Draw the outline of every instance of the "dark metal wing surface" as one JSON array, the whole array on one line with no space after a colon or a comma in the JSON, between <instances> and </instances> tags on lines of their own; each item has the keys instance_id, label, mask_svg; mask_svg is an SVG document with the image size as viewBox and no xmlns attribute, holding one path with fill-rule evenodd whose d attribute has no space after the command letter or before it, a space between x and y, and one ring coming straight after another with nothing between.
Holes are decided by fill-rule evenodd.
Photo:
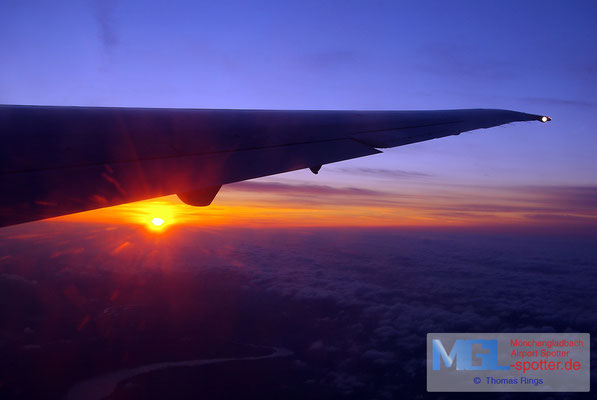
<instances>
[{"instance_id":1,"label":"dark metal wing surface","mask_svg":"<svg viewBox=\"0 0 597 400\"><path fill-rule=\"evenodd\" d=\"M0 227L176 193L185 202L196 205L209 205L221 185L304 168L318 171L321 165L379 153L378 148L394 147L517 121L548 121L548 117L511 111L483 109L432 111L307 111L176 109L40 106L0 105L0 190Z\"/></svg>"}]
</instances>

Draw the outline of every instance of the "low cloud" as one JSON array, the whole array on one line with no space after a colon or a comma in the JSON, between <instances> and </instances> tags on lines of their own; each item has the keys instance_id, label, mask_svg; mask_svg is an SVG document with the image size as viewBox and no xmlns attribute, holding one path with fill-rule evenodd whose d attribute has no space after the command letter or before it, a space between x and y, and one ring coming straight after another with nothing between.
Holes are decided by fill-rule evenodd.
<instances>
[{"instance_id":1,"label":"low cloud","mask_svg":"<svg viewBox=\"0 0 597 400\"><path fill-rule=\"evenodd\" d=\"M186 226L178 234L164 235L158 248L155 240L126 227L86 238L87 225L45 224L54 227L52 242L24 248L6 268L14 271L0 276L0 283L17 282L14 289L0 292L15 322L27 316L36 335L45 327L68 326L74 314L64 312L81 297L79 317L89 322L74 339L81 342L88 336L106 335L110 340L93 342L92 351L100 354L108 346L129 349L128 338L139 336L139 326L144 326L141 337L163 332L193 332L189 344L202 343L211 333L224 343L240 337L247 342L279 345L293 350L305 371L324 370L316 375L317 383L346 394L353 390L361 398L399 397L415 397L425 379L426 333L431 332L595 332L597 321L587 302L596 284L594 241L558 236L480 234L454 231L447 232L364 229L209 229ZM16 240L28 245L31 238L0 240L0 250L13 254ZM107 258L108 251L126 240L136 244ZM39 230L39 222L20 227L23 234ZM86 254L62 251L69 247L86 247ZM62 250L61 256L49 260L48 255ZM23 307L24 301L31 298L34 307ZM24 280L40 282L33 286L19 283ZM187 326L184 331L176 331L178 325ZM84 290L73 291L73 283ZM22 324L15 324L22 335ZM79 350L77 342L69 347Z\"/></svg>"},{"instance_id":2,"label":"low cloud","mask_svg":"<svg viewBox=\"0 0 597 400\"><path fill-rule=\"evenodd\" d=\"M240 182L229 186L231 188L242 191L277 194L298 195L342 196L374 196L385 195L386 193L379 191L351 187L345 188L340 188L323 185L294 185L282 183L268 182Z\"/></svg>"},{"instance_id":3,"label":"low cloud","mask_svg":"<svg viewBox=\"0 0 597 400\"><path fill-rule=\"evenodd\" d=\"M392 169L368 168L350 168L338 168L334 170L346 174L361 175L365 175L384 178L419 178L430 177L434 175L421 172Z\"/></svg>"},{"instance_id":4,"label":"low cloud","mask_svg":"<svg viewBox=\"0 0 597 400\"><path fill-rule=\"evenodd\" d=\"M569 226L579 221L586 225L597 225L597 186L532 186L504 186L498 187L467 185L443 185L436 182L431 185L417 180L417 185L392 185L381 190L319 185L307 185L270 182L244 182L230 185L231 190L243 192L248 198L235 200L270 208L279 207L280 200L276 196L284 196L285 207L294 209L315 208L327 209L341 207L357 210L360 216L369 216L366 223L374 226L377 219L381 225L421 224L421 216L427 225L459 224L485 226L500 224L535 226L539 228L548 223L554 226L561 224ZM353 173L391 176L420 177L418 172L359 168L348 170ZM325 210L318 217L324 216Z\"/></svg>"},{"instance_id":5,"label":"low cloud","mask_svg":"<svg viewBox=\"0 0 597 400\"><path fill-rule=\"evenodd\" d=\"M572 210L595 212L597 216L597 185L575 186L561 186L529 186L523 187L523 190L535 195L543 202L547 204L551 204L560 208Z\"/></svg>"}]
</instances>

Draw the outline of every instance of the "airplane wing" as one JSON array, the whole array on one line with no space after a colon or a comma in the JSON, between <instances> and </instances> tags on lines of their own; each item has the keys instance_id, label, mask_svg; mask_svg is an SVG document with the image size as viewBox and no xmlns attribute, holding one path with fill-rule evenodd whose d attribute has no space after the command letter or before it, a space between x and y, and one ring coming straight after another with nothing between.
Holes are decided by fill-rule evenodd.
<instances>
[{"instance_id":1,"label":"airplane wing","mask_svg":"<svg viewBox=\"0 0 597 400\"><path fill-rule=\"evenodd\" d=\"M518 121L549 121L548 117L512 111L483 109L432 111L309 111L176 109L37 106L0 105L0 131L2 144L0 148L0 227L176 193L186 203L200 206L209 205L222 185L269 175L311 167L314 174L325 164L380 153L379 148L394 147Z\"/></svg>"}]
</instances>

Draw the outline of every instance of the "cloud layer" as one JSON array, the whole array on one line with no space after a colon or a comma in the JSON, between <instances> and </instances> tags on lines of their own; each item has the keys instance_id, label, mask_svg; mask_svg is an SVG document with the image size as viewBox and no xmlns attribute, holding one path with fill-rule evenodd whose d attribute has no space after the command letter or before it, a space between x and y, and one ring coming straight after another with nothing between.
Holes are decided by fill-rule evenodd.
<instances>
[{"instance_id":1,"label":"cloud layer","mask_svg":"<svg viewBox=\"0 0 597 400\"><path fill-rule=\"evenodd\" d=\"M305 378L296 388L314 387L351 398L392 398L400 394L409 398L425 392L425 334L431 332L596 332L597 326L591 294L597 281L594 239L581 237L491 234L394 229L236 229L180 227L164 235L152 235L140 230L119 226L45 222L4 229L1 234L4 259L0 260L2 299L16 304L1 319L5 340L21 351L42 353L75 331L78 336L69 348L94 334L97 349L127 342L127 351L134 353L146 338L167 334L168 340L185 340L186 347L207 343L227 354L225 343L240 342L284 346L294 351L292 372ZM15 320L25 324L27 331L12 332ZM77 359L68 361L64 368L72 368Z\"/></svg>"}]
</instances>

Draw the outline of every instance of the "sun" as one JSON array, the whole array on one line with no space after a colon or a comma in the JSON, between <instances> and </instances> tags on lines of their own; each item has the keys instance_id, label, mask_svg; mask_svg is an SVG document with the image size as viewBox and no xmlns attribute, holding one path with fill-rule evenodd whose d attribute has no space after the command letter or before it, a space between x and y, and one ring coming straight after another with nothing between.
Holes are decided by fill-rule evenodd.
<instances>
[{"instance_id":1,"label":"sun","mask_svg":"<svg viewBox=\"0 0 597 400\"><path fill-rule=\"evenodd\" d=\"M164 224L165 221L161 218L157 217L154 217L151 222L154 226L158 227Z\"/></svg>"},{"instance_id":2,"label":"sun","mask_svg":"<svg viewBox=\"0 0 597 400\"><path fill-rule=\"evenodd\" d=\"M168 215L161 213L159 218L150 214L144 223L147 229L155 233L163 233L166 229L172 225L173 219ZM156 215L155 212L151 214Z\"/></svg>"}]
</instances>

